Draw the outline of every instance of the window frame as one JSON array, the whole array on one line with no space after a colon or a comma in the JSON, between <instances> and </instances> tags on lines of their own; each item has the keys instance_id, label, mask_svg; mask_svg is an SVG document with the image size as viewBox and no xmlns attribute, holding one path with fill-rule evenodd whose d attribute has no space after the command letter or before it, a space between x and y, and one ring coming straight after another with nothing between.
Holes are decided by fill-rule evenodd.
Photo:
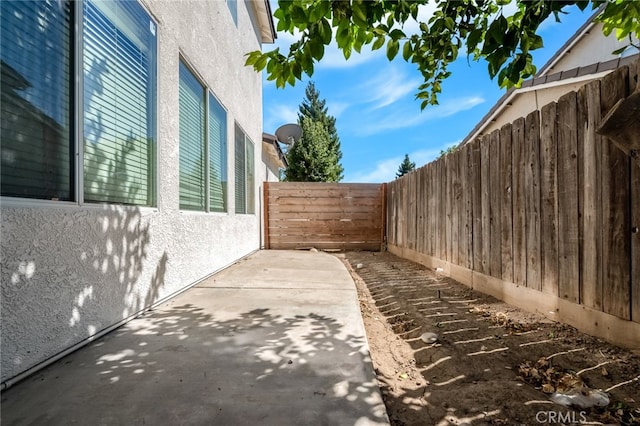
<instances>
[{"instance_id":1,"label":"window frame","mask_svg":"<svg viewBox=\"0 0 640 426\"><path fill-rule=\"evenodd\" d=\"M70 43L68 47L71 56L69 65L70 81L69 89L70 115L69 121L72 152L68 166L70 174L73 180L72 200L58 200L9 196L0 194L0 199L3 205L11 207L77 207L101 209L106 205L111 206L132 207L147 211L158 211L159 165L159 113L160 109L159 88L159 65L160 51L158 31L160 30L158 21L142 1L136 0L136 4L144 11L152 24L156 41L154 51L156 72L154 90L153 113L155 117L152 131L155 136L155 146L153 158L147 165L152 169L153 186L150 198L154 201L149 205L127 204L122 203L91 201L85 201L84 174L85 156L84 143L84 95L84 59L83 55L84 39L84 10L85 0L77 1L71 0L70 11L71 15L70 20L73 28L70 32Z\"/></svg>"},{"instance_id":2,"label":"window frame","mask_svg":"<svg viewBox=\"0 0 640 426\"><path fill-rule=\"evenodd\" d=\"M228 166L229 162L228 149L228 143L229 135L227 122L229 111L205 80L190 63L186 56L181 53L179 55L179 67L181 63L191 74L201 86L204 99L204 157L206 160L206 164L204 168L204 209L200 210L183 208L179 203L179 209L181 213L196 213L229 215L229 196L228 189L222 193L224 207L224 211L216 210L211 210L211 151L210 122L210 98L213 98L224 112L224 118L223 120L225 128L223 140L224 144L224 173L227 178L227 189L228 187ZM180 186L178 181L178 199L180 199ZM180 138L178 138L179 149L180 151ZM179 179L180 181L180 169L179 172Z\"/></svg>"}]
</instances>

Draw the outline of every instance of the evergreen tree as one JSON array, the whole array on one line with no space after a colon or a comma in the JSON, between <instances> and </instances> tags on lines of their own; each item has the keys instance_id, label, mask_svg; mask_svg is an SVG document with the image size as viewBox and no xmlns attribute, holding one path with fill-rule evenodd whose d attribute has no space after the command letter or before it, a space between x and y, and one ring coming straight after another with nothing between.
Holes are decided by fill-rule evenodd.
<instances>
[{"instance_id":1,"label":"evergreen tree","mask_svg":"<svg viewBox=\"0 0 640 426\"><path fill-rule=\"evenodd\" d=\"M328 148L335 160L335 165L331 166L332 172L327 174L333 176L337 172L336 178L330 181L340 181L343 177L343 168L340 163L342 155L339 139L336 128L336 120L334 116L329 115L325 100L320 98L320 95L313 82L309 82L305 90L305 98L299 107L298 118L298 123L302 126L304 117L314 122L320 123L326 130L328 137Z\"/></svg>"},{"instance_id":2,"label":"evergreen tree","mask_svg":"<svg viewBox=\"0 0 640 426\"><path fill-rule=\"evenodd\" d=\"M411 162L407 153L404 158L404 159L400 165L396 174L396 178L399 178L412 171L415 170L415 162Z\"/></svg>"},{"instance_id":3,"label":"evergreen tree","mask_svg":"<svg viewBox=\"0 0 640 426\"><path fill-rule=\"evenodd\" d=\"M301 117L302 137L288 150L287 155L288 166L286 170L286 181L331 182L339 181L342 173L342 168L339 164L335 152L331 146L329 134L324 124L320 121L315 121L308 117Z\"/></svg>"}]
</instances>

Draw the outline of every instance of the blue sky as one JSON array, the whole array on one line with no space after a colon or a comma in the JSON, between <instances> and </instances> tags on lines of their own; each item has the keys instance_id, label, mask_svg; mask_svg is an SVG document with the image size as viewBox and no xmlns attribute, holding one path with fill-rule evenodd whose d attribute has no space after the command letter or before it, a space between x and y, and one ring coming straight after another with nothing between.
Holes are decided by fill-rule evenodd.
<instances>
[{"instance_id":1,"label":"blue sky","mask_svg":"<svg viewBox=\"0 0 640 426\"><path fill-rule=\"evenodd\" d=\"M498 86L496 81L489 79L486 62L468 62L465 55L450 66L451 76L443 85L438 106L429 106L421 111L419 101L415 100L415 94L422 79L414 64L406 63L399 55L392 63L387 60L384 47L374 52L353 53L347 62L341 52L332 46L325 49L325 57L316 67L313 77L305 77L293 87L279 89L263 75L264 132L273 133L280 125L297 121L298 108L304 97L304 90L309 80L313 81L322 98L326 100L329 114L334 116L343 154L344 182L387 182L392 180L405 154L419 167L435 159L442 150L461 141L504 93ZM544 48L533 52L534 62L540 68L592 14L591 10L581 11L572 7L558 24L551 18L542 25L540 33L544 40ZM295 39L291 34L279 33L276 45L264 45L264 51L280 47L284 52ZM426 8L421 14L430 12ZM272 4L273 11L278 4Z\"/></svg>"}]
</instances>

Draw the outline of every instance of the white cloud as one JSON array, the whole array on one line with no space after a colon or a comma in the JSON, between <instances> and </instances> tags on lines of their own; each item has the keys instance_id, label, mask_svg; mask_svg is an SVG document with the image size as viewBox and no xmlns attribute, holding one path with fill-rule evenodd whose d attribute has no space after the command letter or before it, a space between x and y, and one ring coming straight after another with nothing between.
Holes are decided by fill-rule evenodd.
<instances>
[{"instance_id":1,"label":"white cloud","mask_svg":"<svg viewBox=\"0 0 640 426\"><path fill-rule=\"evenodd\" d=\"M285 105L279 104L273 105L265 103L264 108L267 113L263 125L264 131L270 133L274 133L277 128L284 124L297 122L297 114L298 110L297 106Z\"/></svg>"},{"instance_id":2,"label":"white cloud","mask_svg":"<svg viewBox=\"0 0 640 426\"><path fill-rule=\"evenodd\" d=\"M344 182L350 182L377 183L389 182L395 179L397 170L404 158L404 154L400 156L395 156L378 161L373 168L359 170L346 176ZM439 147L415 151L408 154L411 161L415 163L417 168L421 167L437 158L440 154L440 150L446 150L448 147L457 145L461 141L456 141L443 144Z\"/></svg>"},{"instance_id":3,"label":"white cloud","mask_svg":"<svg viewBox=\"0 0 640 426\"><path fill-rule=\"evenodd\" d=\"M358 93L372 93L367 101L375 104L372 109L378 109L390 105L403 98L410 93L416 90L422 80L415 78L410 78L398 67L391 64L385 68L377 75L366 82L358 88Z\"/></svg>"},{"instance_id":4,"label":"white cloud","mask_svg":"<svg viewBox=\"0 0 640 426\"><path fill-rule=\"evenodd\" d=\"M327 100L326 105L328 113L329 114L336 118L338 118L344 111L350 107L350 104L346 102Z\"/></svg>"},{"instance_id":5,"label":"white cloud","mask_svg":"<svg viewBox=\"0 0 640 426\"><path fill-rule=\"evenodd\" d=\"M397 129L412 127L433 119L442 118L454 115L460 112L468 110L484 102L483 98L476 96L461 98L454 98L435 106L429 106L423 111L418 111L415 102L402 109L397 109L391 112L385 111L384 115L379 117L371 117L366 121L368 124L357 129L357 133L364 136L371 135Z\"/></svg>"}]
</instances>

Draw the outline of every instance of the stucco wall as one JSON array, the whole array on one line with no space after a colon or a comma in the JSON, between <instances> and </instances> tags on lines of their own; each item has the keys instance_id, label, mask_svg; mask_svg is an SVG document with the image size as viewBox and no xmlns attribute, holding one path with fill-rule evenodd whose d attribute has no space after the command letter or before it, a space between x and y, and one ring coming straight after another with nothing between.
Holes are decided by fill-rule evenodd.
<instances>
[{"instance_id":1,"label":"stucco wall","mask_svg":"<svg viewBox=\"0 0 640 426\"><path fill-rule=\"evenodd\" d=\"M134 314L143 308L194 283L260 247L259 217L255 215L234 215L233 127L236 120L255 144L255 191L265 178L265 167L261 160L262 108L261 76L244 66L243 53L261 48L245 2L238 2L238 29L234 24L225 1L143 1L145 6L158 22L159 67L158 72L158 208L144 208L14 200L3 199L1 212L2 286L2 381L9 379L65 349ZM178 76L179 55L183 55L215 93L228 112L228 214L179 211ZM261 198L256 194L256 212L261 212Z\"/></svg>"}]
</instances>

